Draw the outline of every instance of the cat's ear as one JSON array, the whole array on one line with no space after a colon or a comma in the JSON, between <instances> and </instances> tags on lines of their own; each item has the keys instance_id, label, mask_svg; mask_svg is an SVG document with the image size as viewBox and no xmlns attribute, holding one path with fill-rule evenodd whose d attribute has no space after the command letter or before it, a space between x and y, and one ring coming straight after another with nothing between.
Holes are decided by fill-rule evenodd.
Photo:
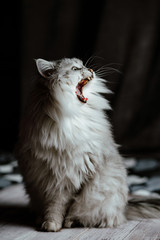
<instances>
[{"instance_id":1,"label":"cat's ear","mask_svg":"<svg viewBox=\"0 0 160 240\"><path fill-rule=\"evenodd\" d=\"M36 65L39 73L45 78L50 78L52 76L55 69L55 66L53 62L50 62L43 59L36 59L35 62L36 60Z\"/></svg>"}]
</instances>

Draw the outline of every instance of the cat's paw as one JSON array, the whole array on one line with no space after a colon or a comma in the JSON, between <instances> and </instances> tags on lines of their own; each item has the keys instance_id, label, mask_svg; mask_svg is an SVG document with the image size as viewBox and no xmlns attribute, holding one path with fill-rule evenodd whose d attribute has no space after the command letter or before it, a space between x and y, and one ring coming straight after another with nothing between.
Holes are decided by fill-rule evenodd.
<instances>
[{"instance_id":1,"label":"cat's paw","mask_svg":"<svg viewBox=\"0 0 160 240\"><path fill-rule=\"evenodd\" d=\"M53 220L54 221L49 220L51 221L47 221L43 222L42 226L41 227L42 230L50 232L56 232L61 230L62 226L62 224L57 222Z\"/></svg>"},{"instance_id":2,"label":"cat's paw","mask_svg":"<svg viewBox=\"0 0 160 240\"><path fill-rule=\"evenodd\" d=\"M108 227L111 228L118 227L118 226L123 224L126 223L126 219L124 215L122 214L117 214L116 216L114 215L109 215L106 217L102 219L101 220L99 224L94 223L93 225L89 224L92 226L94 226L94 225L100 228L104 228Z\"/></svg>"},{"instance_id":3,"label":"cat's paw","mask_svg":"<svg viewBox=\"0 0 160 240\"><path fill-rule=\"evenodd\" d=\"M71 227L73 223L73 221L69 219L66 219L64 223L64 227L67 228L71 228Z\"/></svg>"},{"instance_id":4,"label":"cat's paw","mask_svg":"<svg viewBox=\"0 0 160 240\"><path fill-rule=\"evenodd\" d=\"M119 216L117 213L117 216L111 216L107 218L107 226L113 228L111 227L116 227L122 224L126 223L126 219L123 214L119 214Z\"/></svg>"}]
</instances>

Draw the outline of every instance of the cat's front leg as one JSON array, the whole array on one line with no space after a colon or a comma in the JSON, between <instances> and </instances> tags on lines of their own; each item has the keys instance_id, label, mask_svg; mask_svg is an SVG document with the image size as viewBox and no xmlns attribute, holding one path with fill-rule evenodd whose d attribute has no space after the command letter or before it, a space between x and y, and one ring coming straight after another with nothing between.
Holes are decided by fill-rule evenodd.
<instances>
[{"instance_id":1,"label":"cat's front leg","mask_svg":"<svg viewBox=\"0 0 160 240\"><path fill-rule=\"evenodd\" d=\"M69 209L67 216L66 215L64 226L69 228L77 222L81 224L86 227L115 227L126 222L124 213L127 200L128 196L128 189L126 181L126 172L122 162L118 154L112 156L108 156L107 160L102 166L100 165L98 170L92 179L83 185L83 189L78 193L74 199L74 201Z\"/></svg>"},{"instance_id":2,"label":"cat's front leg","mask_svg":"<svg viewBox=\"0 0 160 240\"><path fill-rule=\"evenodd\" d=\"M52 231L56 232L61 230L64 219L64 217L66 213L66 209L67 209L70 198L69 194L65 193L61 194L62 195L54 196L53 200L49 201L46 202L44 208L44 220L41 227L43 231Z\"/></svg>"}]
</instances>

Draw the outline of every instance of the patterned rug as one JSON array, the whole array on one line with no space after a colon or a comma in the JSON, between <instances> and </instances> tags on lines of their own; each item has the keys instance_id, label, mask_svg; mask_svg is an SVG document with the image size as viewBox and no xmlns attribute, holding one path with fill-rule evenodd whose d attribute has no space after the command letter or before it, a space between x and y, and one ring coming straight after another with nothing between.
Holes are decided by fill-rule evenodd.
<instances>
[{"instance_id":1,"label":"patterned rug","mask_svg":"<svg viewBox=\"0 0 160 240\"><path fill-rule=\"evenodd\" d=\"M157 159L149 159L151 158L139 159L129 158L124 160L124 162L128 171L128 184L130 192L130 193L138 195L156 195L160 194L160 161Z\"/></svg>"},{"instance_id":2,"label":"patterned rug","mask_svg":"<svg viewBox=\"0 0 160 240\"><path fill-rule=\"evenodd\" d=\"M160 161L157 160L159 159L145 159L125 158L124 162L128 171L128 184L130 192L131 193L139 195L155 195L160 194ZM14 184L22 183L22 177L19 171L18 165L16 160L12 154L10 153L1 153L0 156L0 189L2 189L11 185Z\"/></svg>"},{"instance_id":3,"label":"patterned rug","mask_svg":"<svg viewBox=\"0 0 160 240\"><path fill-rule=\"evenodd\" d=\"M22 177L19 172L18 164L16 160L12 154L10 153L1 153L0 156L0 189L2 189L9 186L13 184L21 183L22 181Z\"/></svg>"}]
</instances>

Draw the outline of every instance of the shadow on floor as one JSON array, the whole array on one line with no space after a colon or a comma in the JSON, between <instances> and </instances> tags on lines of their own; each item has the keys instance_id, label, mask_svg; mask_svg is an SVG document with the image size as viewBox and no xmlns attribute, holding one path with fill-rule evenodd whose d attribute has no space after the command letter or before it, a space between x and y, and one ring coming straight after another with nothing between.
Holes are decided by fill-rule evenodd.
<instances>
[{"instance_id":1,"label":"shadow on floor","mask_svg":"<svg viewBox=\"0 0 160 240\"><path fill-rule=\"evenodd\" d=\"M26 226L30 226L34 227L34 219L35 219L33 215L30 211L28 207L27 206L9 205L0 205L0 224L8 224L17 225Z\"/></svg>"}]
</instances>

